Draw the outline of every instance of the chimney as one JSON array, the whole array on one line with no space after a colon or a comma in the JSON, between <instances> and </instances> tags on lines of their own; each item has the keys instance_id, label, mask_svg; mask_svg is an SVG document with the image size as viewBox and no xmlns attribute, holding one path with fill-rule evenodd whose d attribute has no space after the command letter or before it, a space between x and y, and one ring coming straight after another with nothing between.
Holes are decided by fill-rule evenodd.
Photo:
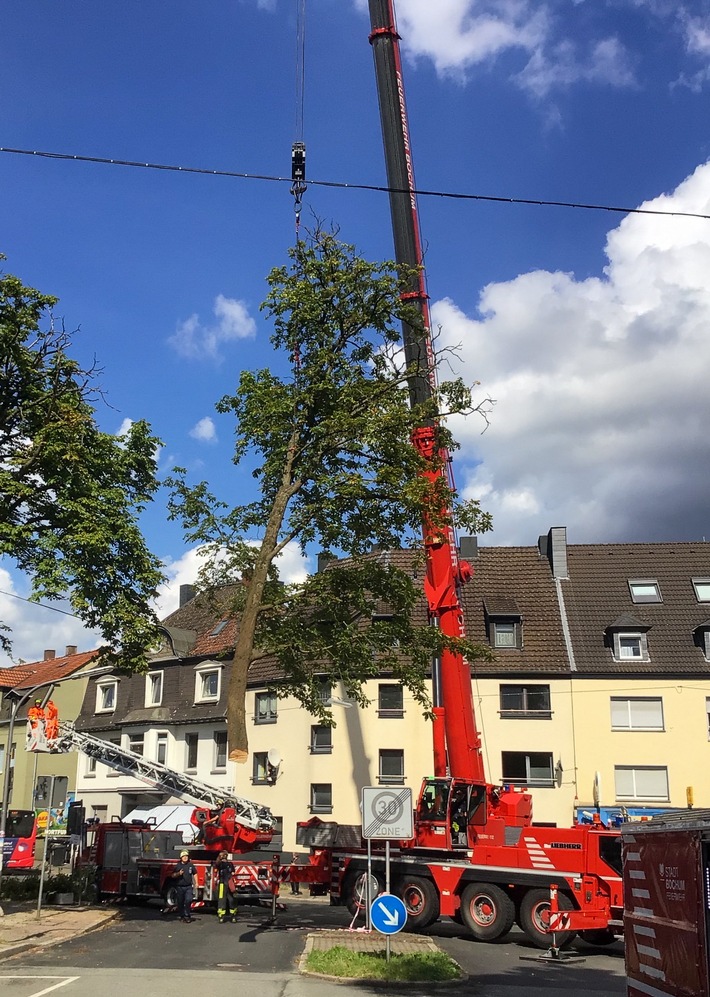
<instances>
[{"instance_id":1,"label":"chimney","mask_svg":"<svg viewBox=\"0 0 710 997\"><path fill-rule=\"evenodd\" d=\"M65 657L69 657L77 654L77 645L66 645L66 652Z\"/></svg>"},{"instance_id":2,"label":"chimney","mask_svg":"<svg viewBox=\"0 0 710 997\"><path fill-rule=\"evenodd\" d=\"M329 562L334 559L334 555L329 552L325 551L323 552L319 552L317 556L317 572L320 573L325 570L326 567Z\"/></svg>"},{"instance_id":3,"label":"chimney","mask_svg":"<svg viewBox=\"0 0 710 997\"><path fill-rule=\"evenodd\" d=\"M179 590L179 607L181 608L193 599L195 598L196 592L196 586L189 584L181 584Z\"/></svg>"},{"instance_id":4,"label":"chimney","mask_svg":"<svg viewBox=\"0 0 710 997\"><path fill-rule=\"evenodd\" d=\"M469 562L476 559L478 554L478 540L477 536L470 536L466 537L461 537L459 543L459 553L461 558Z\"/></svg>"},{"instance_id":5,"label":"chimney","mask_svg":"<svg viewBox=\"0 0 710 997\"><path fill-rule=\"evenodd\" d=\"M53 649L44 649L43 659L45 661L54 659L56 656L56 651Z\"/></svg>"},{"instance_id":6,"label":"chimney","mask_svg":"<svg viewBox=\"0 0 710 997\"><path fill-rule=\"evenodd\" d=\"M538 540L538 546L540 554L549 560L552 572L553 578L562 579L568 578L566 527L552 527L546 535L541 535Z\"/></svg>"}]
</instances>

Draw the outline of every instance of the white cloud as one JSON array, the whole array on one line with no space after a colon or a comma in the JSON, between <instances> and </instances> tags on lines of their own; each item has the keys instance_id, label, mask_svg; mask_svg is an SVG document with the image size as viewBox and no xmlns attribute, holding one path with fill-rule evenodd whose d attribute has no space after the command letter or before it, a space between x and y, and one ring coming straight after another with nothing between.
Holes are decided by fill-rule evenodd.
<instances>
[{"instance_id":1,"label":"white cloud","mask_svg":"<svg viewBox=\"0 0 710 997\"><path fill-rule=\"evenodd\" d=\"M255 337L257 324L249 314L247 306L243 301L226 297L221 294L215 298L213 311L217 321L215 325L205 326L201 324L198 314L195 313L177 326L175 334L169 338L168 342L180 356L192 359L207 359L218 360L222 359L222 347L231 342Z\"/></svg>"},{"instance_id":2,"label":"white cloud","mask_svg":"<svg viewBox=\"0 0 710 997\"><path fill-rule=\"evenodd\" d=\"M544 98L551 90L570 86L580 82L603 84L616 87L627 87L635 84L631 56L617 38L609 37L593 43L587 53L580 52L579 47L568 40L561 42L548 51L541 47L534 52L526 66L515 78L520 86L538 98Z\"/></svg>"},{"instance_id":3,"label":"white cloud","mask_svg":"<svg viewBox=\"0 0 710 997\"><path fill-rule=\"evenodd\" d=\"M133 420L129 418L124 418L122 422L115 435L118 437L122 437L128 434L133 424Z\"/></svg>"},{"instance_id":4,"label":"white cloud","mask_svg":"<svg viewBox=\"0 0 710 997\"><path fill-rule=\"evenodd\" d=\"M465 316L450 299L435 303L432 322L443 327L442 345L461 344L467 379L482 381L482 390L497 400L486 434L473 419L451 427L464 446L455 463L460 486L495 515L495 543L530 543L552 525L568 525L572 540L645 540L710 538L710 456L708 370L710 359L710 221L629 214L607 237L608 264L602 276L577 281L573 274L536 271L482 289L479 318ZM670 195L661 195L644 208L710 213L710 163L701 166Z\"/></svg>"},{"instance_id":5,"label":"white cloud","mask_svg":"<svg viewBox=\"0 0 710 997\"><path fill-rule=\"evenodd\" d=\"M38 604L26 602L27 589L20 574L0 566L0 621L10 628L11 632L5 635L13 642L11 657L0 651L0 667L8 667L21 661L30 662L42 661L46 649L55 650L57 656L65 654L67 646L74 645L81 651L91 650L101 643L100 634L86 630L79 620L64 613L71 613L71 606L65 602ZM53 604L53 610L44 607Z\"/></svg>"},{"instance_id":6,"label":"white cloud","mask_svg":"<svg viewBox=\"0 0 710 997\"><path fill-rule=\"evenodd\" d=\"M213 443L217 443L217 436L215 426L213 420L209 417L204 417L198 421L194 427L189 431L189 435L193 438L202 442Z\"/></svg>"}]
</instances>

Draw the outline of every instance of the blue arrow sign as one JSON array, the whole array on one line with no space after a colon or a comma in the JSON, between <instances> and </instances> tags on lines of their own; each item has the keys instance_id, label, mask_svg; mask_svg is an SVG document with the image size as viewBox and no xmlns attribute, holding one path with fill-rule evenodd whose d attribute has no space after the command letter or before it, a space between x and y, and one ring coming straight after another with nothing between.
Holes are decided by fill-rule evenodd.
<instances>
[{"instance_id":1,"label":"blue arrow sign","mask_svg":"<svg viewBox=\"0 0 710 997\"><path fill-rule=\"evenodd\" d=\"M396 933L404 928L407 918L406 909L401 899L391 894L383 893L373 901L370 911L371 925L379 932L387 935Z\"/></svg>"}]
</instances>

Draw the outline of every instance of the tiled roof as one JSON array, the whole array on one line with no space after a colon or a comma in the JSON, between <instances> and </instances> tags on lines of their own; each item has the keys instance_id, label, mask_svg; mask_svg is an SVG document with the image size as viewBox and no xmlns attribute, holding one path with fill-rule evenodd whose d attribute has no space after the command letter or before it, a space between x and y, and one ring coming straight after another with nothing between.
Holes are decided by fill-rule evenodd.
<instances>
[{"instance_id":1,"label":"tiled roof","mask_svg":"<svg viewBox=\"0 0 710 997\"><path fill-rule=\"evenodd\" d=\"M461 590L467 636L476 643L487 644L490 636L487 630L486 607L496 606L495 612L509 611L522 617L522 648L496 648L494 662L474 661L473 671L479 674L527 674L568 672L569 667L555 585L547 558L540 555L537 547L479 547L477 556L470 562L475 575Z\"/></svg>"},{"instance_id":2,"label":"tiled roof","mask_svg":"<svg viewBox=\"0 0 710 997\"><path fill-rule=\"evenodd\" d=\"M74 673L89 664L98 654L97 650L65 656L56 657L33 663L24 663L20 666L0 670L0 687L26 689L40 684L49 683L58 679Z\"/></svg>"},{"instance_id":3,"label":"tiled roof","mask_svg":"<svg viewBox=\"0 0 710 997\"><path fill-rule=\"evenodd\" d=\"M710 665L705 660L701 649L694 644L692 632L708 618L708 604L697 601L691 579L710 577L710 543L693 543L669 543L590 545L568 545L567 552L569 579L561 582L573 642L576 666L579 672L604 673L638 673L710 674ZM631 616L648 628L649 661L614 661L611 648L604 643L604 630L626 615ZM657 580L662 598L661 603L633 603L628 582L640 578Z\"/></svg>"}]
</instances>

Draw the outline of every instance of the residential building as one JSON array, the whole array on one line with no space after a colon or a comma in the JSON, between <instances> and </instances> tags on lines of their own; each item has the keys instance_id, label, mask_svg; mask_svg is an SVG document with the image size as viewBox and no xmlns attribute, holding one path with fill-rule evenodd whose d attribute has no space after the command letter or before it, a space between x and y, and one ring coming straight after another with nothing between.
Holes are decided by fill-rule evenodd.
<instances>
[{"instance_id":1,"label":"residential building","mask_svg":"<svg viewBox=\"0 0 710 997\"><path fill-rule=\"evenodd\" d=\"M700 544L567 545L565 528L555 528L530 547L485 547L466 537L461 551L474 567L474 579L462 590L468 637L493 649L494 661L472 663L472 690L488 776L493 783L526 786L533 795L535 822L564 825L600 812L604 818L686 806L686 787L692 786L696 806L710 804L710 778L696 762L710 747L710 545ZM363 785L408 785L416 792L423 776L432 774L431 728L408 693L386 675L366 683L369 709L347 704L342 688L323 688L333 704L334 728L322 726L293 697L277 698L279 673L273 662L259 661L250 670L247 695L250 756L245 766L226 760L226 691L237 623L201 596L185 590L183 604L165 623L165 644L152 658L147 675L101 677L88 688L77 726L93 732L269 806L284 830L277 840L288 850L295 846L295 822L315 816L357 824ZM78 788L90 815L122 816L137 805L168 802L168 795L85 759L78 775ZM410 564L407 551L387 555Z\"/></svg>"}]
</instances>

